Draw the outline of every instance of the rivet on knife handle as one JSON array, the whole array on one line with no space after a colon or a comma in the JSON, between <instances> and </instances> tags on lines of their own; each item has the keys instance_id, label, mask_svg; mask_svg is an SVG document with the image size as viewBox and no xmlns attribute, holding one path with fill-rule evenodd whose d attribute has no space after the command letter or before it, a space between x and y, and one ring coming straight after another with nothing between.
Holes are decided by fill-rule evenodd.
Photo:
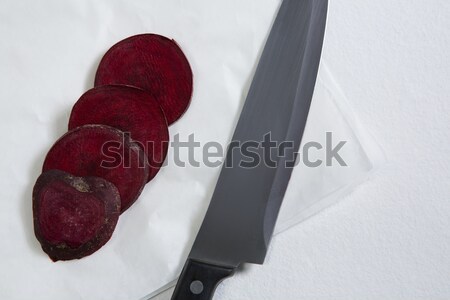
<instances>
[{"instance_id":1,"label":"rivet on knife handle","mask_svg":"<svg viewBox=\"0 0 450 300\"><path fill-rule=\"evenodd\" d=\"M172 297L172 300L210 300L213 298L214 292L218 284L225 279L233 275L235 269L231 268L218 266L197 261L192 260L188 260L181 274L180 279Z\"/></svg>"}]
</instances>

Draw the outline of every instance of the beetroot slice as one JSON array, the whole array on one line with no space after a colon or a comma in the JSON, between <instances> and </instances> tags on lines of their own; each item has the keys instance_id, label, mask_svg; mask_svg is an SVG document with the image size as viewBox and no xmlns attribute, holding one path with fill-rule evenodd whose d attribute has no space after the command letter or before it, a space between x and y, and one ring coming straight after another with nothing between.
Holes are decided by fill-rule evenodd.
<instances>
[{"instance_id":1,"label":"beetroot slice","mask_svg":"<svg viewBox=\"0 0 450 300\"><path fill-rule=\"evenodd\" d=\"M192 96L193 88L193 76L191 68L187 59L182 51L175 41L159 35L151 34L142 34L127 38L114 45L104 56L101 61L96 74L95 82L95 86L114 84L132 85L143 89L151 93L159 102L166 115L169 125L173 123L181 117L188 107Z\"/></svg>"},{"instance_id":2,"label":"beetroot slice","mask_svg":"<svg viewBox=\"0 0 450 300\"><path fill-rule=\"evenodd\" d=\"M110 239L116 226L120 213L120 198L118 190L112 183L97 177L79 178L58 170L52 170L42 174L38 179L33 189L33 214L35 234L43 249L53 261L79 259L97 251Z\"/></svg>"},{"instance_id":3,"label":"beetroot slice","mask_svg":"<svg viewBox=\"0 0 450 300\"><path fill-rule=\"evenodd\" d=\"M80 126L90 124L101 124L113 127L130 134L131 138L139 143L146 153L149 163L149 181L157 174L165 159L168 150L169 134L167 122L164 114L158 102L154 99L152 95L140 89L127 86L121 86L105 85L90 90L83 95L73 107L69 123L69 131Z\"/></svg>"},{"instance_id":4,"label":"beetroot slice","mask_svg":"<svg viewBox=\"0 0 450 300\"><path fill-rule=\"evenodd\" d=\"M81 177L93 176L102 178L114 184L119 191L121 199L121 212L123 212L131 206L137 199L146 183L148 176L148 162L146 156L141 147L130 141L130 138L120 130L104 125L86 125L77 128L67 133L58 140L49 151L44 162L43 171L57 169Z\"/></svg>"}]
</instances>

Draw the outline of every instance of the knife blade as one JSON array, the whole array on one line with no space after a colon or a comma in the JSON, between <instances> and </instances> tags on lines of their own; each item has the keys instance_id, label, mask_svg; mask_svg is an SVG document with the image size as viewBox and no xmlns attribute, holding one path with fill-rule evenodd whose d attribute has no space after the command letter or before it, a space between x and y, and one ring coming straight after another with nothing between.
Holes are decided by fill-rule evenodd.
<instances>
[{"instance_id":1,"label":"knife blade","mask_svg":"<svg viewBox=\"0 0 450 300\"><path fill-rule=\"evenodd\" d=\"M234 146L229 149L207 212L172 296L172 300L204 300L211 299L218 284L226 278L232 276L237 268L244 263L263 264L279 211L292 171L294 161L301 142L308 115L318 71L324 37L328 4L328 0L283 0L262 54L232 140ZM254 158L249 160L250 147Z\"/></svg>"}]
</instances>

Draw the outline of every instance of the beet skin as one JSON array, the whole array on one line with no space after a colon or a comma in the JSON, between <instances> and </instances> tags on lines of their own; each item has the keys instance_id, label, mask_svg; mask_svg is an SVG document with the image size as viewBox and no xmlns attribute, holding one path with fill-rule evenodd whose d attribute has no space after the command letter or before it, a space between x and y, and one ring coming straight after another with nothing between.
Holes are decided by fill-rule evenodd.
<instances>
[{"instance_id":1,"label":"beet skin","mask_svg":"<svg viewBox=\"0 0 450 300\"><path fill-rule=\"evenodd\" d=\"M50 170L60 170L74 175L80 177L86 177L91 176L103 178L116 186L119 191L121 200L121 212L123 212L128 208L136 201L147 181L148 175L148 162L146 156L141 147L130 141L129 137L121 131L112 127L103 125L86 125L77 128L67 133L58 140L52 147L48 153L44 162L43 172Z\"/></svg>"},{"instance_id":2,"label":"beet skin","mask_svg":"<svg viewBox=\"0 0 450 300\"><path fill-rule=\"evenodd\" d=\"M153 95L159 102L167 118L169 125L173 123L181 117L188 108L192 96L193 88L193 76L191 68L186 57L176 42L160 35L152 34L142 34L127 38L114 45L104 56L101 61L96 74L95 82L95 86L114 84L119 84L135 86L144 89Z\"/></svg>"},{"instance_id":3,"label":"beet skin","mask_svg":"<svg viewBox=\"0 0 450 300\"><path fill-rule=\"evenodd\" d=\"M33 214L35 234L43 249L53 261L78 259L90 255L98 250L110 239L116 226L120 213L120 198L118 190L112 183L97 177L79 178L58 170L52 170L42 174L38 179L33 189Z\"/></svg>"},{"instance_id":4,"label":"beet skin","mask_svg":"<svg viewBox=\"0 0 450 300\"><path fill-rule=\"evenodd\" d=\"M90 90L83 95L81 97L73 107L69 123L69 130L72 130L80 126L90 124L99 124L111 126L125 132L129 133L132 139L140 144L146 153L149 164L150 164L148 182L157 174L165 159L168 150L169 134L166 118L159 104L153 96L145 91L140 89L128 86L110 85L105 85Z\"/></svg>"}]
</instances>

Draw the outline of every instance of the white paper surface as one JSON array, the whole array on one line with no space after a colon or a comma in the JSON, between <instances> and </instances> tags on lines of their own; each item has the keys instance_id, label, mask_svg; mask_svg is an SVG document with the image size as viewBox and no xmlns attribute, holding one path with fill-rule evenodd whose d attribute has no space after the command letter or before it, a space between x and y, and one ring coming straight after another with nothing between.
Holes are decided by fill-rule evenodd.
<instances>
[{"instance_id":1,"label":"white paper surface","mask_svg":"<svg viewBox=\"0 0 450 300\"><path fill-rule=\"evenodd\" d=\"M20 1L4 0L0 12L0 32L2 39L0 46L0 123L4 144L1 157L0 208L0 298L8 299L138 299L172 282L180 271L205 212L220 169L188 166L181 168L173 164L173 151L169 152L168 165L145 189L137 203L122 216L110 242L97 253L79 261L52 263L42 251L32 232L31 192L46 153L55 140L65 132L71 107L84 91L91 88L96 67L102 54L117 41L136 33L153 32L174 38L182 47L191 63L195 78L195 90L192 104L183 119L169 129L173 138L177 133L184 142L192 132L200 143L214 141L226 145L231 136L252 77L252 74L280 0L216 1L197 0L115 1L48 1L44 4L29 0ZM294 171L276 231L284 230L335 202L371 172L380 160L379 151L358 125L345 103L345 98L339 90L326 66L322 64L304 141L324 141L326 131L333 132L335 141L346 140L347 144L341 153L349 167L306 168L302 164ZM202 159L202 149L196 149L195 158ZM187 152L181 152L181 157L187 160Z\"/></svg>"}]
</instances>

